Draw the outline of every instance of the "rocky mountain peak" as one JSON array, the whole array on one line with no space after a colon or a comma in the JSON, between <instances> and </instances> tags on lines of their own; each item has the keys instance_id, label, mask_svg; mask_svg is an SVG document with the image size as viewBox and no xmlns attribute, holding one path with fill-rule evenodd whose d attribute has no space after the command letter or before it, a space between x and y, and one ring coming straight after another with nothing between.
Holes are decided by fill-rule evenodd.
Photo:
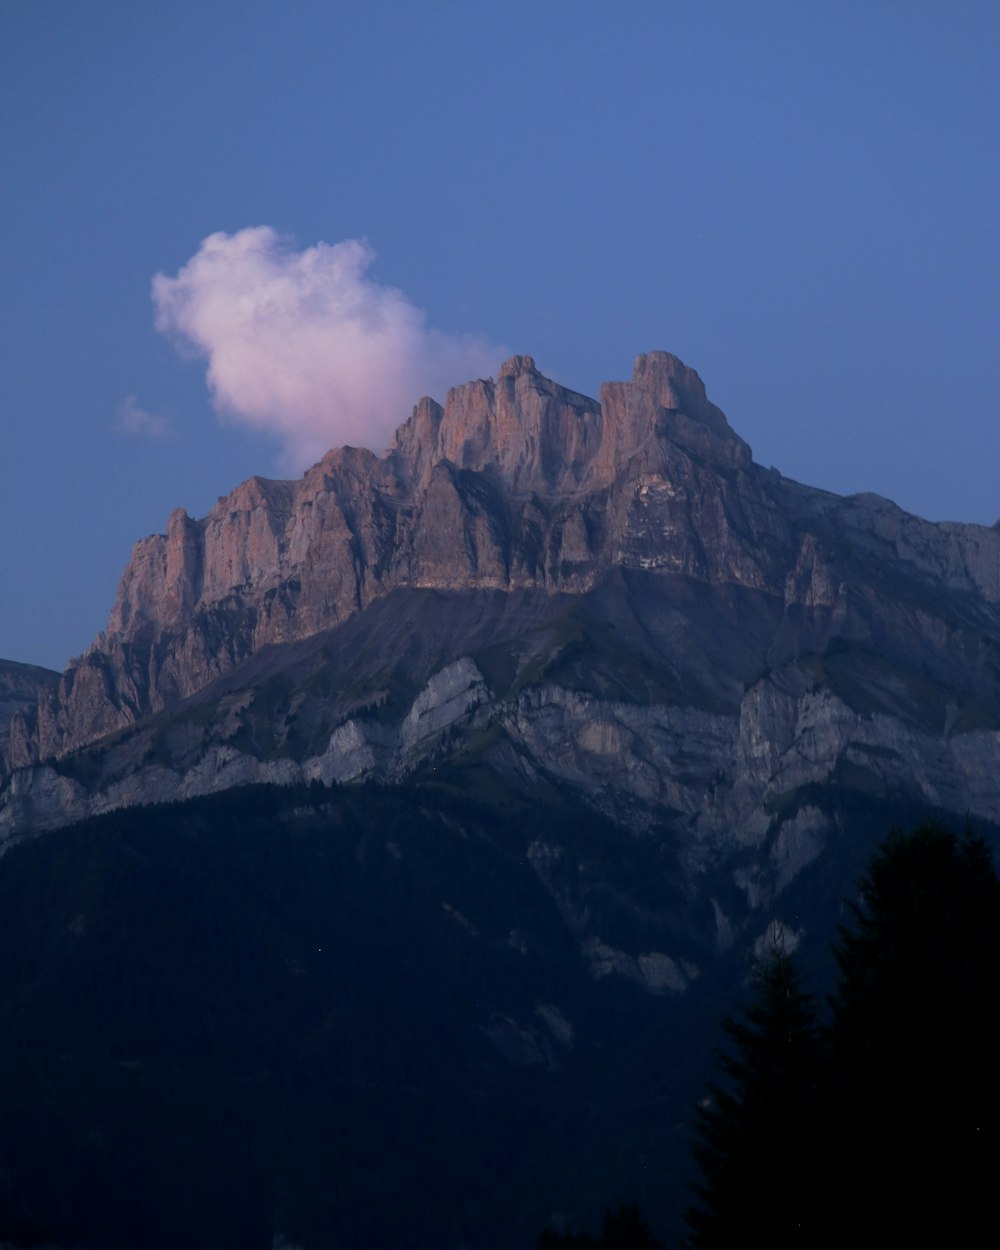
<instances>
[{"instance_id":1,"label":"rocky mountain peak","mask_svg":"<svg viewBox=\"0 0 1000 1250\"><path fill-rule=\"evenodd\" d=\"M631 381L606 385L600 403L544 377L529 354L509 357L494 378L472 380L449 390L443 405L428 396L419 401L383 458L363 448L334 448L296 482L253 477L222 497L203 519L175 510L163 532L136 543L105 631L65 674L58 691L41 695L37 714L24 713L6 751L8 769L62 753L196 692L266 646L301 639L341 623L397 587L584 592L616 564L688 568L710 578L736 576L756 584L764 577L754 543L722 536L745 506L704 506L697 516L698 540L688 541L692 522L685 499L716 498L723 477L750 468L750 451L707 398L699 375L666 351L639 356Z\"/></svg>"},{"instance_id":2,"label":"rocky mountain peak","mask_svg":"<svg viewBox=\"0 0 1000 1250\"><path fill-rule=\"evenodd\" d=\"M439 444L440 425L444 414L444 407L430 396L424 396L417 403L410 418L396 430L388 452L406 472L407 468L418 478L430 469L436 461Z\"/></svg>"},{"instance_id":3,"label":"rocky mountain peak","mask_svg":"<svg viewBox=\"0 0 1000 1250\"><path fill-rule=\"evenodd\" d=\"M554 383L540 374L531 355L517 355L502 363L496 379L478 379L450 389L443 407L427 396L417 404L410 419L398 430L390 451L398 471L416 483L426 483L437 464L447 461L458 469L494 473L514 492L558 493L578 487L601 442L600 404Z\"/></svg>"},{"instance_id":4,"label":"rocky mountain peak","mask_svg":"<svg viewBox=\"0 0 1000 1250\"><path fill-rule=\"evenodd\" d=\"M635 361L632 382L606 382L601 389L601 405L608 431L605 472L615 476L623 462L656 436L723 469L746 468L752 461L752 450L732 429L722 411L708 400L703 382L698 373L669 352L657 351L640 355Z\"/></svg>"},{"instance_id":5,"label":"rocky mountain peak","mask_svg":"<svg viewBox=\"0 0 1000 1250\"><path fill-rule=\"evenodd\" d=\"M498 379L502 380L507 377L516 377L523 373L533 374L538 372L534 358L529 355L514 355L503 362L499 368Z\"/></svg>"},{"instance_id":6,"label":"rocky mountain peak","mask_svg":"<svg viewBox=\"0 0 1000 1250\"><path fill-rule=\"evenodd\" d=\"M630 459L659 435L703 456L743 465L750 463L751 451L733 432L722 412L708 400L700 375L669 352L651 352L637 357L631 382L609 383L602 390L601 403L556 384L539 372L532 356L515 354L501 365L496 379L478 379L450 389L443 407L427 396L418 403L410 419L398 430L392 448L399 470L417 482L426 481L436 465L445 460L462 470L494 471L509 490L551 496L609 487Z\"/></svg>"},{"instance_id":7,"label":"rocky mountain peak","mask_svg":"<svg viewBox=\"0 0 1000 1250\"><path fill-rule=\"evenodd\" d=\"M13 704L0 773L60 756L195 695L271 648L298 643L343 625L396 592L568 596L589 595L617 570L763 595L789 609L789 635L795 638L801 611L828 613L832 628L847 628L851 561L864 579L876 566L992 604L1000 599L999 535L982 527L931 526L881 501L845 500L790 483L753 465L750 449L708 397L698 374L669 352L640 354L630 380L604 384L600 403L545 378L529 355L512 356L493 377L451 388L443 403L421 398L384 457L352 447L331 450L297 482L253 477L220 499L203 519L175 510L163 532L136 543L105 631L62 677Z\"/></svg>"},{"instance_id":8,"label":"rocky mountain peak","mask_svg":"<svg viewBox=\"0 0 1000 1250\"><path fill-rule=\"evenodd\" d=\"M708 401L704 384L698 373L672 354L664 351L655 351L639 355L634 363L632 383L634 388L661 409L677 411L704 422L720 434L732 433L723 412Z\"/></svg>"}]
</instances>

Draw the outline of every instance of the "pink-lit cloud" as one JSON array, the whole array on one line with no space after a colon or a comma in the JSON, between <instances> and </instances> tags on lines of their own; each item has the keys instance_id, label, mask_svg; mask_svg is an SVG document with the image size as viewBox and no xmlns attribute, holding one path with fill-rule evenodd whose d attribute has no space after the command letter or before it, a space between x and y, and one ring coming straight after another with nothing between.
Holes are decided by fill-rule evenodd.
<instances>
[{"instance_id":1,"label":"pink-lit cloud","mask_svg":"<svg viewBox=\"0 0 1000 1250\"><path fill-rule=\"evenodd\" d=\"M174 278L158 273L151 285L158 329L208 361L207 380L219 415L277 435L282 440L284 468L299 472L333 446L358 445L381 451L422 394L442 395L449 385L493 373L506 351L475 336L445 334L427 326L425 315L399 290L378 284L367 274L375 255L365 241L349 240L333 245L322 243L300 250L268 226L210 235Z\"/></svg>"}]
</instances>

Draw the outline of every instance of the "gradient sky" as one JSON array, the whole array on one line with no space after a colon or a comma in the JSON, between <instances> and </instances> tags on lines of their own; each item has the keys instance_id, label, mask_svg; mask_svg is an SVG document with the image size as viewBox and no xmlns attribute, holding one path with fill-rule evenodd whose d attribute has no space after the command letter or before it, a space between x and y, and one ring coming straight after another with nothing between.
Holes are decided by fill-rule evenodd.
<instances>
[{"instance_id":1,"label":"gradient sky","mask_svg":"<svg viewBox=\"0 0 1000 1250\"><path fill-rule=\"evenodd\" d=\"M457 384L501 352L530 352L547 375L593 395L602 380L627 377L638 352L666 348L694 367L761 463L837 492L873 490L926 517L991 523L1000 516L1000 73L1000 7L990 2L586 2L213 2L5 0L0 9L0 579L0 656L60 668L102 629L131 546L181 505L197 516L249 474L285 475L325 437L324 387L342 404L346 430L373 422L372 442L408 415L412 386ZM357 347L358 325L381 327Z\"/></svg>"}]
</instances>

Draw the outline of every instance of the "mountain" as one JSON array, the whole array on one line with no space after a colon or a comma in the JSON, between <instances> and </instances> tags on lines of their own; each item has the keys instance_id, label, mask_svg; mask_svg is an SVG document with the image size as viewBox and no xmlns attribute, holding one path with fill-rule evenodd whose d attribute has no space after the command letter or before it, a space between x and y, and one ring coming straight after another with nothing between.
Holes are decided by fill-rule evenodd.
<instances>
[{"instance_id":1,"label":"mountain","mask_svg":"<svg viewBox=\"0 0 1000 1250\"><path fill-rule=\"evenodd\" d=\"M528 356L513 357L497 375L420 402L383 457L354 448L332 451L295 483L252 478L198 521L174 512L165 533L137 543L104 633L62 675L0 664L0 750L0 1243L172 1247L530 1246L547 1218L594 1226L606 1206L637 1199L661 1232L676 1232L688 1171L688 1115L705 1087L717 1021L739 991L749 955L779 925L817 986L829 983L829 938L873 846L890 826L934 816L1000 836L1000 533L982 526L928 523L871 494L841 499L759 467L692 371L668 353L649 353L595 402L544 379Z\"/></svg>"},{"instance_id":2,"label":"mountain","mask_svg":"<svg viewBox=\"0 0 1000 1250\"><path fill-rule=\"evenodd\" d=\"M68 671L56 698L40 701L37 721L19 720L8 762L15 768L74 748L194 693L265 646L306 638L341 623L396 588L533 590L579 592L592 588L611 567L643 558L623 548L647 543L629 516L637 483L691 467L677 462L680 449L711 454L712 463L749 464L749 452L706 399L698 376L665 353L640 358L632 385L607 386L600 406L539 376L530 357L516 357L502 365L497 383L478 381L450 391L445 408L423 399L384 458L352 448L333 451L296 483L252 479L222 500L202 522L176 511L165 534L137 544L104 633ZM654 436L657 413L670 414L668 438Z\"/></svg>"},{"instance_id":3,"label":"mountain","mask_svg":"<svg viewBox=\"0 0 1000 1250\"><path fill-rule=\"evenodd\" d=\"M165 533L137 543L105 630L60 679L14 711L4 752L7 781L0 797L0 838L17 838L128 802L171 800L257 781L396 779L443 760L476 761L509 780L559 779L634 827L667 815L695 859L734 842L768 848L768 888L778 889L823 844L823 817L793 800L805 787L831 783L905 794L938 807L992 820L1000 809L1000 533L978 525L928 523L873 495L841 497L800 485L756 464L694 372L668 353L639 356L631 382L605 384L599 404L544 379L526 355L507 360L496 378L454 388L443 406L422 399L384 457L353 448L332 451L295 483L253 478L222 499L202 521L175 511Z\"/></svg>"}]
</instances>

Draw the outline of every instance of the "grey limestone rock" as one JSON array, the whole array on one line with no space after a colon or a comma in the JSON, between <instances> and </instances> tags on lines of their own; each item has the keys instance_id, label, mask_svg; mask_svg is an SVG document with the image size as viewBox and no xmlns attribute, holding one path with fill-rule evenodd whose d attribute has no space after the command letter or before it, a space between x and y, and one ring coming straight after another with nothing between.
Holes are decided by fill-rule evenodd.
<instances>
[{"instance_id":1,"label":"grey limestone rock","mask_svg":"<svg viewBox=\"0 0 1000 1250\"><path fill-rule=\"evenodd\" d=\"M666 352L639 356L630 381L605 384L597 403L544 378L528 355L511 358L496 377L455 387L441 403L421 399L383 458L359 449L332 450L297 482L253 478L223 497L203 520L172 513L165 533L138 542L104 631L61 676L0 665L1 841L9 841L123 804L188 797L251 782L398 780L454 759L478 759L511 785L567 785L636 834L668 828L678 861L689 874L708 873L731 861L730 885L750 913L768 907L829 844L828 817L802 796L815 787L851 785L1000 823L1000 531L975 525L931 524L872 494L840 498L759 467L691 369ZM690 978L671 952L617 949L600 941L593 962L664 991ZM715 902L717 944L727 945L741 921L721 892ZM538 849L536 869L544 878L560 851ZM567 901L567 918L586 928Z\"/></svg>"}]
</instances>

